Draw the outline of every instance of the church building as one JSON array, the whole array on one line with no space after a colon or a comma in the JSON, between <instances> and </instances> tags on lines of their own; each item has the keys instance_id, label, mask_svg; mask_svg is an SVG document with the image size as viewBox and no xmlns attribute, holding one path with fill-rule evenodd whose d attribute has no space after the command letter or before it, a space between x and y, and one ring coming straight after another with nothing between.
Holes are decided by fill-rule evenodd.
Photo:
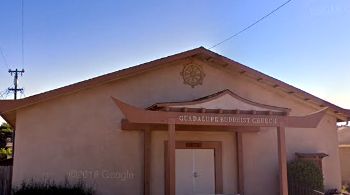
<instances>
[{"instance_id":1,"label":"church building","mask_svg":"<svg viewBox=\"0 0 350 195\"><path fill-rule=\"evenodd\" d=\"M114 72L57 89L17 100L0 100L0 115L15 128L14 154L12 183L14 187L27 180L41 181L49 179L62 183L66 179L73 182L81 180L95 189L97 195L131 194L136 195L237 194L244 195L288 195L287 162L298 158L309 158L317 161L322 169L325 189L341 188L341 173L338 149L337 122L349 121L350 110L342 108L279 80L201 47Z\"/></svg>"}]
</instances>

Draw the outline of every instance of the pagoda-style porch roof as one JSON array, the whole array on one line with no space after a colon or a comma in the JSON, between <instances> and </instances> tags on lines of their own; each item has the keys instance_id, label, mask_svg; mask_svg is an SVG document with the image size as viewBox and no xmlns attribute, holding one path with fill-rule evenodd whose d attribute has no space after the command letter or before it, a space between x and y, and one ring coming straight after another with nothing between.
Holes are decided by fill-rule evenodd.
<instances>
[{"instance_id":1,"label":"pagoda-style porch roof","mask_svg":"<svg viewBox=\"0 0 350 195\"><path fill-rule=\"evenodd\" d=\"M168 124L169 120L173 120L176 125L197 125L206 126L229 127L276 127L281 126L290 127L311 128L315 128L327 110L327 107L317 112L302 116L288 116L290 109L286 108L267 105L251 101L241 97L228 90L224 90L214 94L201 98L190 101L178 102L157 103L145 109L135 107L113 97L114 101L121 110L125 116L125 118L122 123L129 128L131 128L130 124L159 125L164 125ZM133 127L140 127L140 125L136 126Z\"/></svg>"},{"instance_id":2,"label":"pagoda-style porch roof","mask_svg":"<svg viewBox=\"0 0 350 195\"><path fill-rule=\"evenodd\" d=\"M263 104L246 99L238 95L227 89L210 95L196 99L188 101L176 102L171 102L157 103L147 108L147 110L156 111L178 112L201 113L209 113L232 114L240 114L267 115L271 115L284 116L289 114L290 110L289 108L280 107Z\"/></svg>"}]
</instances>

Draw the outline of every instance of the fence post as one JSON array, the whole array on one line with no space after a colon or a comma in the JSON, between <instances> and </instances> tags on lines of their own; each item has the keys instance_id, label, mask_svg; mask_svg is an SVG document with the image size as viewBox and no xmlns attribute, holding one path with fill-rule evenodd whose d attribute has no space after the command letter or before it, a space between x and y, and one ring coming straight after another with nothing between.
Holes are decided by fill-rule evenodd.
<instances>
[{"instance_id":1,"label":"fence post","mask_svg":"<svg viewBox=\"0 0 350 195\"><path fill-rule=\"evenodd\" d=\"M12 166L0 166L0 195L9 195L11 194L11 190L12 174Z\"/></svg>"}]
</instances>

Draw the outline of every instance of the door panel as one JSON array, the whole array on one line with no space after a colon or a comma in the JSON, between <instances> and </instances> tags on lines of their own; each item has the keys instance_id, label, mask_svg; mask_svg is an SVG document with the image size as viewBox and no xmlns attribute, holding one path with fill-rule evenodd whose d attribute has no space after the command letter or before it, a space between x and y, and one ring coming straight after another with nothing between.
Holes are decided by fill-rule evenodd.
<instances>
[{"instance_id":1,"label":"door panel","mask_svg":"<svg viewBox=\"0 0 350 195\"><path fill-rule=\"evenodd\" d=\"M215 174L214 165L215 167L214 158L214 150L212 149L195 149L194 152L194 170L197 176L198 177L194 177L194 194L214 194L215 192Z\"/></svg>"},{"instance_id":2,"label":"door panel","mask_svg":"<svg viewBox=\"0 0 350 195\"><path fill-rule=\"evenodd\" d=\"M215 194L215 176L214 149L176 149L176 194L179 195L205 194Z\"/></svg>"},{"instance_id":3,"label":"door panel","mask_svg":"<svg viewBox=\"0 0 350 195\"><path fill-rule=\"evenodd\" d=\"M175 166L176 172L176 194L179 195L189 195L193 194L193 179L192 175L193 169L193 161L192 163L193 157L193 151L190 149L176 149L176 162Z\"/></svg>"}]
</instances>

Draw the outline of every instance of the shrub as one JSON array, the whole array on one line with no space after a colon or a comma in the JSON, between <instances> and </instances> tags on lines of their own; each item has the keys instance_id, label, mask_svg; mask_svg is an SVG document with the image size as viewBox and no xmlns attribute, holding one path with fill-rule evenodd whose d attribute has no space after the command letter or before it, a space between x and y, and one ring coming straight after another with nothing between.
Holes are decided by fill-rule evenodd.
<instances>
[{"instance_id":1,"label":"shrub","mask_svg":"<svg viewBox=\"0 0 350 195\"><path fill-rule=\"evenodd\" d=\"M6 123L2 123L0 126L0 148L4 148L6 145L6 140L7 138L11 138L12 136L13 130L10 125Z\"/></svg>"},{"instance_id":2,"label":"shrub","mask_svg":"<svg viewBox=\"0 0 350 195\"><path fill-rule=\"evenodd\" d=\"M93 189L91 188L86 187L86 185L81 181L77 183L73 184L70 184L67 180L62 184L56 184L54 181L48 180L41 182L36 182L32 180L29 182L25 182L25 181L19 186L13 189L13 195L63 195L61 194L68 195L93 195L94 193Z\"/></svg>"},{"instance_id":3,"label":"shrub","mask_svg":"<svg viewBox=\"0 0 350 195\"><path fill-rule=\"evenodd\" d=\"M0 160L5 160L9 157L7 156L11 156L12 154L12 148L6 148L8 149L4 148L0 148Z\"/></svg>"},{"instance_id":4,"label":"shrub","mask_svg":"<svg viewBox=\"0 0 350 195\"><path fill-rule=\"evenodd\" d=\"M298 191L298 189L296 190L294 189L299 188L304 188L303 191L308 190L315 190L323 192L324 190L323 177L322 170L314 163L310 161L304 160L296 160L289 163L288 164L288 183L291 193L289 194L296 194L292 192Z\"/></svg>"},{"instance_id":5,"label":"shrub","mask_svg":"<svg viewBox=\"0 0 350 195\"><path fill-rule=\"evenodd\" d=\"M0 148L0 160L4 160L7 159L8 151L4 148Z\"/></svg>"}]
</instances>

